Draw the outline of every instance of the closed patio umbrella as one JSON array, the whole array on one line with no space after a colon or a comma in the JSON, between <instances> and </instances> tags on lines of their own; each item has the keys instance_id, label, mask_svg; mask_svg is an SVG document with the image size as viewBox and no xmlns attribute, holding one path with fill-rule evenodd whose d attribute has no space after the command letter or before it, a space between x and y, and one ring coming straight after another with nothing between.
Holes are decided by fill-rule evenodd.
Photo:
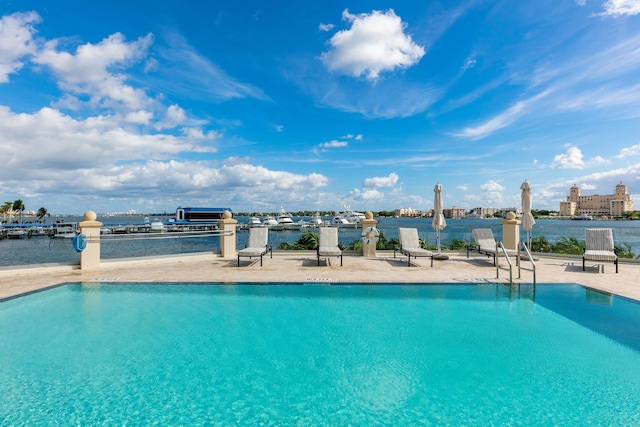
<instances>
[{"instance_id":1,"label":"closed patio umbrella","mask_svg":"<svg viewBox=\"0 0 640 427\"><path fill-rule=\"evenodd\" d=\"M434 188L434 213L433 217L432 226L436 232L438 254L433 259L448 259L448 257L441 254L440 234L441 230L446 227L446 222L445 218L443 214L442 191L442 186L438 183Z\"/></svg>"},{"instance_id":2,"label":"closed patio umbrella","mask_svg":"<svg viewBox=\"0 0 640 427\"><path fill-rule=\"evenodd\" d=\"M527 241L528 248L531 249L531 231L535 222L534 218L531 212L531 199L532 201L531 192L531 186L526 179L522 184L520 188L522 191L521 195L522 211L523 211L522 228L526 231Z\"/></svg>"}]
</instances>

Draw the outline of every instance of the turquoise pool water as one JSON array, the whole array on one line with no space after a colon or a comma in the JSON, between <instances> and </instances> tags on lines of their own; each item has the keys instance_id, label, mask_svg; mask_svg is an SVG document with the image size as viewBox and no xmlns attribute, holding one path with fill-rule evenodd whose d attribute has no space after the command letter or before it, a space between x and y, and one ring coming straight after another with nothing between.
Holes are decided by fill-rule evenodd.
<instances>
[{"instance_id":1,"label":"turquoise pool water","mask_svg":"<svg viewBox=\"0 0 640 427\"><path fill-rule=\"evenodd\" d=\"M0 303L0 425L272 425L276 426L473 425L640 425L640 304L591 291L577 285L523 287L518 293L503 285L290 285L71 284Z\"/></svg>"}]
</instances>

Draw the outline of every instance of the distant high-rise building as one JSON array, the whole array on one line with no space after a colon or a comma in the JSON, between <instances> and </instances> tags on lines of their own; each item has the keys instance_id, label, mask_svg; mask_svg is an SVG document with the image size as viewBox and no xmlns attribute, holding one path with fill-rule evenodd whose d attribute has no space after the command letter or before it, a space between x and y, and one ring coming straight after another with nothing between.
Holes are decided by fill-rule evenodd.
<instances>
[{"instance_id":1,"label":"distant high-rise building","mask_svg":"<svg viewBox=\"0 0 640 427\"><path fill-rule=\"evenodd\" d=\"M633 202L630 195L627 190L627 186L620 182L616 187L615 194L607 195L598 195L598 194L587 196L582 195L580 188L576 185L572 186L570 190L570 194L565 201L560 201L560 215L566 216L583 215L599 215L618 216L622 215L626 212L633 211Z\"/></svg>"}]
</instances>

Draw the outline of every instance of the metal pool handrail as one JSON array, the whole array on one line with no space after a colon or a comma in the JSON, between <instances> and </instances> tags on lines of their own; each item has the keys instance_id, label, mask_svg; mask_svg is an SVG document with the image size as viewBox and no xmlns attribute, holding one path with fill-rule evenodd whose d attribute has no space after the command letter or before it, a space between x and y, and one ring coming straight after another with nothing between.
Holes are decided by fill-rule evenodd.
<instances>
[{"instance_id":1,"label":"metal pool handrail","mask_svg":"<svg viewBox=\"0 0 640 427\"><path fill-rule=\"evenodd\" d=\"M500 248L502 251L509 265L509 284L512 285L513 283L512 267L512 263L502 242L497 242L496 245L496 278L499 278L499 262L498 249Z\"/></svg>"},{"instance_id":2,"label":"metal pool handrail","mask_svg":"<svg viewBox=\"0 0 640 427\"><path fill-rule=\"evenodd\" d=\"M520 242L521 246L523 247L526 254L532 265L533 275L533 285L536 285L536 265L534 260L525 242ZM521 265L519 262L518 266L518 270L519 278L521 277L520 271Z\"/></svg>"}]
</instances>

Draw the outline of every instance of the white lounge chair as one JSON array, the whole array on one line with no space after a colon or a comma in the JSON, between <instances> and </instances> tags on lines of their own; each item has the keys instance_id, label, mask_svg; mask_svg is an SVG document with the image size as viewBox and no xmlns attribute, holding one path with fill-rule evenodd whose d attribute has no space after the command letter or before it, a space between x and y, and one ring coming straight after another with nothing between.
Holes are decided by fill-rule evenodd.
<instances>
[{"instance_id":1,"label":"white lounge chair","mask_svg":"<svg viewBox=\"0 0 640 427\"><path fill-rule=\"evenodd\" d=\"M417 258L418 257L431 257L431 267L433 267L433 259L434 253L428 250L423 249L420 245L417 228L398 228L399 232L400 248L394 248L394 259L397 251L408 257L408 265L411 266L411 257Z\"/></svg>"},{"instance_id":2,"label":"white lounge chair","mask_svg":"<svg viewBox=\"0 0 640 427\"><path fill-rule=\"evenodd\" d=\"M249 228L249 240L246 248L238 251L238 268L240 265L240 257L260 257L260 264L262 267L262 257L268 252L272 255L272 248L268 243L268 228Z\"/></svg>"},{"instance_id":3,"label":"white lounge chair","mask_svg":"<svg viewBox=\"0 0 640 427\"><path fill-rule=\"evenodd\" d=\"M614 243L612 233L612 229L608 228L598 228L594 229L585 229L585 251L583 255L583 272L585 269L585 260L596 261L606 261L613 262L616 267L616 273L618 273L618 258L615 252Z\"/></svg>"},{"instance_id":4,"label":"white lounge chair","mask_svg":"<svg viewBox=\"0 0 640 427\"><path fill-rule=\"evenodd\" d=\"M326 257L335 256L340 258L340 264L342 267L343 259L342 252L338 245L338 228L334 227L319 227L319 242L317 252L318 265L320 265L320 257Z\"/></svg>"},{"instance_id":5,"label":"white lounge chair","mask_svg":"<svg viewBox=\"0 0 640 427\"><path fill-rule=\"evenodd\" d=\"M496 257L503 254L502 249L499 249L491 229L485 228L472 229L472 233L476 246L476 250L480 253L488 256L493 256L494 267L496 264ZM505 249L505 251L509 257L513 256L516 257L516 262L519 263L519 255L517 250L509 249ZM469 253L470 249L468 246L467 251L467 258L469 258Z\"/></svg>"}]
</instances>

